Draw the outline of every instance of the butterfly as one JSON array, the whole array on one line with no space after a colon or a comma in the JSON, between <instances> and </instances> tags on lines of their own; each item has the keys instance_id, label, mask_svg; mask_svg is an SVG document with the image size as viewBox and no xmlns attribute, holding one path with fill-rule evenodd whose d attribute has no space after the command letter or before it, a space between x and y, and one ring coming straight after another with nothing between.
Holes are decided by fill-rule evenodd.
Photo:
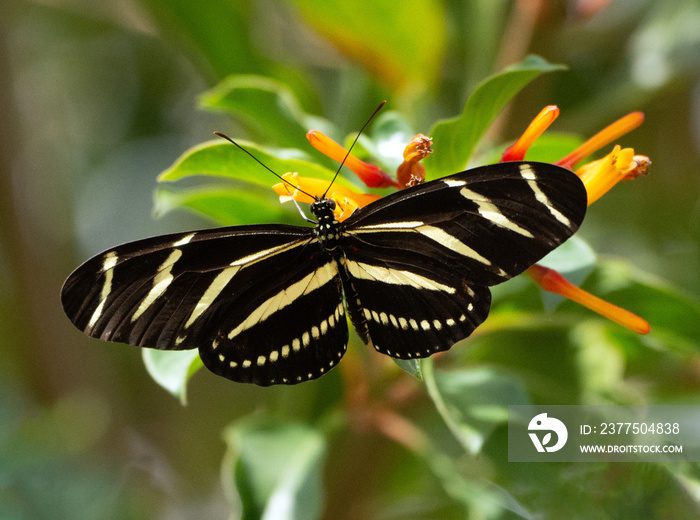
<instances>
[{"instance_id":1,"label":"butterfly","mask_svg":"<svg viewBox=\"0 0 700 520\"><path fill-rule=\"evenodd\" d=\"M490 287L516 276L568 239L580 226L587 208L587 195L581 180L568 169L543 162L507 162L479 167L398 191L356 210L350 217L340 223L334 216L335 202L322 195L309 206L315 218L311 227L271 224L235 226L158 236L120 245L97 255L83 263L65 281L61 295L63 307L70 320L87 335L104 340L164 350L198 349L204 365L211 371L230 380L260 385L293 384L318 378L336 366L346 351L349 335L348 316L362 341L381 353L399 359L419 359L445 350L471 334L487 317L491 302Z\"/></svg>"}]
</instances>

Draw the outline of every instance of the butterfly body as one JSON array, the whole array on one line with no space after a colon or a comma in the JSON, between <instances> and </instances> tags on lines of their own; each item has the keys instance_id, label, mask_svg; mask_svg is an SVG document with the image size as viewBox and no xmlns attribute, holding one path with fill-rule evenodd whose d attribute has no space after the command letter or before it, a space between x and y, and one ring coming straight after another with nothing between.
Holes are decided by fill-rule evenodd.
<instances>
[{"instance_id":1,"label":"butterfly body","mask_svg":"<svg viewBox=\"0 0 700 520\"><path fill-rule=\"evenodd\" d=\"M70 275L62 290L63 309L76 326L92 337L160 349L198 349L204 363L212 372L232 380L262 385L293 384L317 378L333 368L345 353L348 341L347 312L361 339L379 352L400 359L422 358L448 348L470 334L488 315L491 298L488 287L514 277L559 245L578 229L586 210L586 192L580 180L568 170L544 163L514 162L477 168L397 192L359 209L342 223L334 219L334 201L322 198L310 205L317 222L313 228L274 224L230 227L156 237L118 246L89 260Z\"/></svg>"}]
</instances>

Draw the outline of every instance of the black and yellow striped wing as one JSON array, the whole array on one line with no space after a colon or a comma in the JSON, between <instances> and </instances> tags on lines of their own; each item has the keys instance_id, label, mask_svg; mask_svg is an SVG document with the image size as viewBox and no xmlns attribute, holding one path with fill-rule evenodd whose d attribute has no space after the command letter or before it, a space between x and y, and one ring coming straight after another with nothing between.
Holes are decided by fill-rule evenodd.
<instances>
[{"instance_id":1,"label":"black and yellow striped wing","mask_svg":"<svg viewBox=\"0 0 700 520\"><path fill-rule=\"evenodd\" d=\"M239 226L156 237L118 246L87 261L69 276L61 293L66 314L80 330L95 338L166 350L198 348L205 365L213 372L231 380L262 385L291 384L316 378L333 368L344 354L348 338L346 308L361 338L382 353L402 359L422 357L447 349L470 334L487 316L490 305L489 287L517 275L567 239L578 229L586 210L586 192L580 180L568 170L544 163L504 163L475 169L394 193L357 211L342 224L334 220L331 201L323 198L311 207L318 221L315 228L275 225Z\"/></svg>"}]
</instances>

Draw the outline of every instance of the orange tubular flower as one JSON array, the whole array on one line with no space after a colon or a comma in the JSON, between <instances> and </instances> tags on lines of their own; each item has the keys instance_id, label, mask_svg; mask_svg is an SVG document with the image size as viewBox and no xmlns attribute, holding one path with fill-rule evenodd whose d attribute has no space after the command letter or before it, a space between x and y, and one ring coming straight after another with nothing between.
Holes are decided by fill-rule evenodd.
<instances>
[{"instance_id":1,"label":"orange tubular flower","mask_svg":"<svg viewBox=\"0 0 700 520\"><path fill-rule=\"evenodd\" d=\"M517 141L506 149L501 157L501 162L514 161L522 161L527 151L532 144L556 119L560 113L559 108L553 105L549 105L544 108L535 118Z\"/></svg>"},{"instance_id":2,"label":"orange tubular flower","mask_svg":"<svg viewBox=\"0 0 700 520\"><path fill-rule=\"evenodd\" d=\"M325 155L340 163L342 163L357 175L369 188L375 188L398 187L398 183L385 172L376 166L364 162L358 159L353 155L348 153L342 146L320 132L315 130L310 130L306 135L311 145Z\"/></svg>"},{"instance_id":3,"label":"orange tubular flower","mask_svg":"<svg viewBox=\"0 0 700 520\"><path fill-rule=\"evenodd\" d=\"M322 195L328 188L330 181L326 180L299 176L295 173L285 173L282 177L288 182L282 182L274 185L273 189L280 197L281 204L293 200L300 202L311 203L315 201L305 193ZM328 197L336 202L336 218L341 221L348 217L354 210L378 199L378 195L373 194L359 193L342 186L334 184L331 188ZM296 190L291 186L297 186Z\"/></svg>"},{"instance_id":4,"label":"orange tubular flower","mask_svg":"<svg viewBox=\"0 0 700 520\"><path fill-rule=\"evenodd\" d=\"M636 315L628 311L603 300L574 285L555 270L536 264L527 269L528 273L544 290L558 294L587 307L607 318L639 334L646 334L650 332L650 326L648 322Z\"/></svg>"},{"instance_id":5,"label":"orange tubular flower","mask_svg":"<svg viewBox=\"0 0 700 520\"><path fill-rule=\"evenodd\" d=\"M589 206L620 181L633 179L641 174L645 175L651 162L647 157L634 155L634 150L616 145L610 153L603 158L584 165L575 170L586 188ZM647 334L650 330L650 325L644 319L599 298L570 283L560 274L554 270L535 264L526 271L544 290L564 296L640 334ZM567 156L559 160L555 164L571 169L584 158L637 127L644 121L644 115L640 112L633 112L613 123L595 135ZM548 106L540 112L515 144L506 149L501 160L522 160L530 145L556 118L559 112L555 106Z\"/></svg>"},{"instance_id":6,"label":"orange tubular flower","mask_svg":"<svg viewBox=\"0 0 700 520\"><path fill-rule=\"evenodd\" d=\"M571 153L558 161L555 164L571 169L584 158L620 137L640 126L644 120L644 114L640 112L633 112L621 118L596 134Z\"/></svg>"},{"instance_id":7,"label":"orange tubular flower","mask_svg":"<svg viewBox=\"0 0 700 520\"><path fill-rule=\"evenodd\" d=\"M404 160L397 170L398 182L376 166L363 162L347 152L344 148L320 132L312 130L307 133L307 137L312 145L321 152L335 160L341 162L355 173L370 187L387 187L391 186L402 188L424 182L425 170L420 161L431 153L432 140L420 133L414 136L404 150ZM322 196L328 188L328 180L303 177L299 177L297 173L287 173L282 176L287 182L279 183L273 186L282 203L292 200L309 203L314 201L306 193ZM340 222L352 214L354 210L378 199L378 195L355 192L345 187L333 185L326 196L336 202L335 216Z\"/></svg>"},{"instance_id":8,"label":"orange tubular flower","mask_svg":"<svg viewBox=\"0 0 700 520\"><path fill-rule=\"evenodd\" d=\"M600 159L587 164L577 169L576 172L583 182L587 191L589 205L596 201L616 184L622 180L629 180L646 173L651 162L646 156L634 156L634 150L630 148L621 149L617 144L611 153Z\"/></svg>"}]
</instances>

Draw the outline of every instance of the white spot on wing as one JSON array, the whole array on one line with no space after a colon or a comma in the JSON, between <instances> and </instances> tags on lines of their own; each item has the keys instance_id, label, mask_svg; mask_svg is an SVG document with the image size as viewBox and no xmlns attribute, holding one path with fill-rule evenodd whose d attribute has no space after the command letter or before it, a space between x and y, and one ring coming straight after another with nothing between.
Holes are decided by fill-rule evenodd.
<instances>
[{"instance_id":1,"label":"white spot on wing","mask_svg":"<svg viewBox=\"0 0 700 520\"><path fill-rule=\"evenodd\" d=\"M347 260L346 264L349 272L353 277L361 279L379 281L389 284L410 286L415 288L422 289L445 292L449 294L455 294L455 289L421 275L406 270L390 269L385 267ZM379 321L375 317L375 321Z\"/></svg>"},{"instance_id":2,"label":"white spot on wing","mask_svg":"<svg viewBox=\"0 0 700 520\"><path fill-rule=\"evenodd\" d=\"M337 269L334 261L330 261L295 283L287 287L261 304L242 322L236 327L229 332L228 337L230 340L243 331L268 319L271 315L293 303L296 299L317 289L323 286L335 278L337 274Z\"/></svg>"},{"instance_id":3,"label":"white spot on wing","mask_svg":"<svg viewBox=\"0 0 700 520\"><path fill-rule=\"evenodd\" d=\"M159 266L157 275L153 278L153 285L150 291L141 302L131 318L132 323L136 321L167 289L174 278L171 272L174 265L182 255L181 249L174 249L163 263Z\"/></svg>"},{"instance_id":4,"label":"white spot on wing","mask_svg":"<svg viewBox=\"0 0 700 520\"><path fill-rule=\"evenodd\" d=\"M528 184L532 190L538 202L546 206L549 211L556 219L567 227L571 227L571 223L569 219L555 208L554 208L546 195L542 192L537 183L535 173L529 164L520 164L520 170L521 176L528 181Z\"/></svg>"},{"instance_id":5,"label":"white spot on wing","mask_svg":"<svg viewBox=\"0 0 700 520\"><path fill-rule=\"evenodd\" d=\"M113 268L117 265L118 255L114 252L107 252L104 257L102 269L105 277L102 289L100 295L100 302L90 318L88 325L89 327L93 327L101 315L106 301L111 291L111 288L113 276Z\"/></svg>"},{"instance_id":6,"label":"white spot on wing","mask_svg":"<svg viewBox=\"0 0 700 520\"><path fill-rule=\"evenodd\" d=\"M506 218L496 206L484 196L468 189L467 187L460 189L460 194L477 205L479 214L486 219L499 226L510 230L529 238L533 238L532 233Z\"/></svg>"},{"instance_id":7,"label":"white spot on wing","mask_svg":"<svg viewBox=\"0 0 700 520\"><path fill-rule=\"evenodd\" d=\"M190 233L192 234L187 235L180 240L174 243L173 242L173 247L177 247L188 244L192 239L195 235L195 233Z\"/></svg>"},{"instance_id":8,"label":"white spot on wing","mask_svg":"<svg viewBox=\"0 0 700 520\"><path fill-rule=\"evenodd\" d=\"M190 316L184 326L185 329L189 328L196 320L213 302L233 277L240 269L240 267L230 267L223 270L216 276L197 303Z\"/></svg>"}]
</instances>

